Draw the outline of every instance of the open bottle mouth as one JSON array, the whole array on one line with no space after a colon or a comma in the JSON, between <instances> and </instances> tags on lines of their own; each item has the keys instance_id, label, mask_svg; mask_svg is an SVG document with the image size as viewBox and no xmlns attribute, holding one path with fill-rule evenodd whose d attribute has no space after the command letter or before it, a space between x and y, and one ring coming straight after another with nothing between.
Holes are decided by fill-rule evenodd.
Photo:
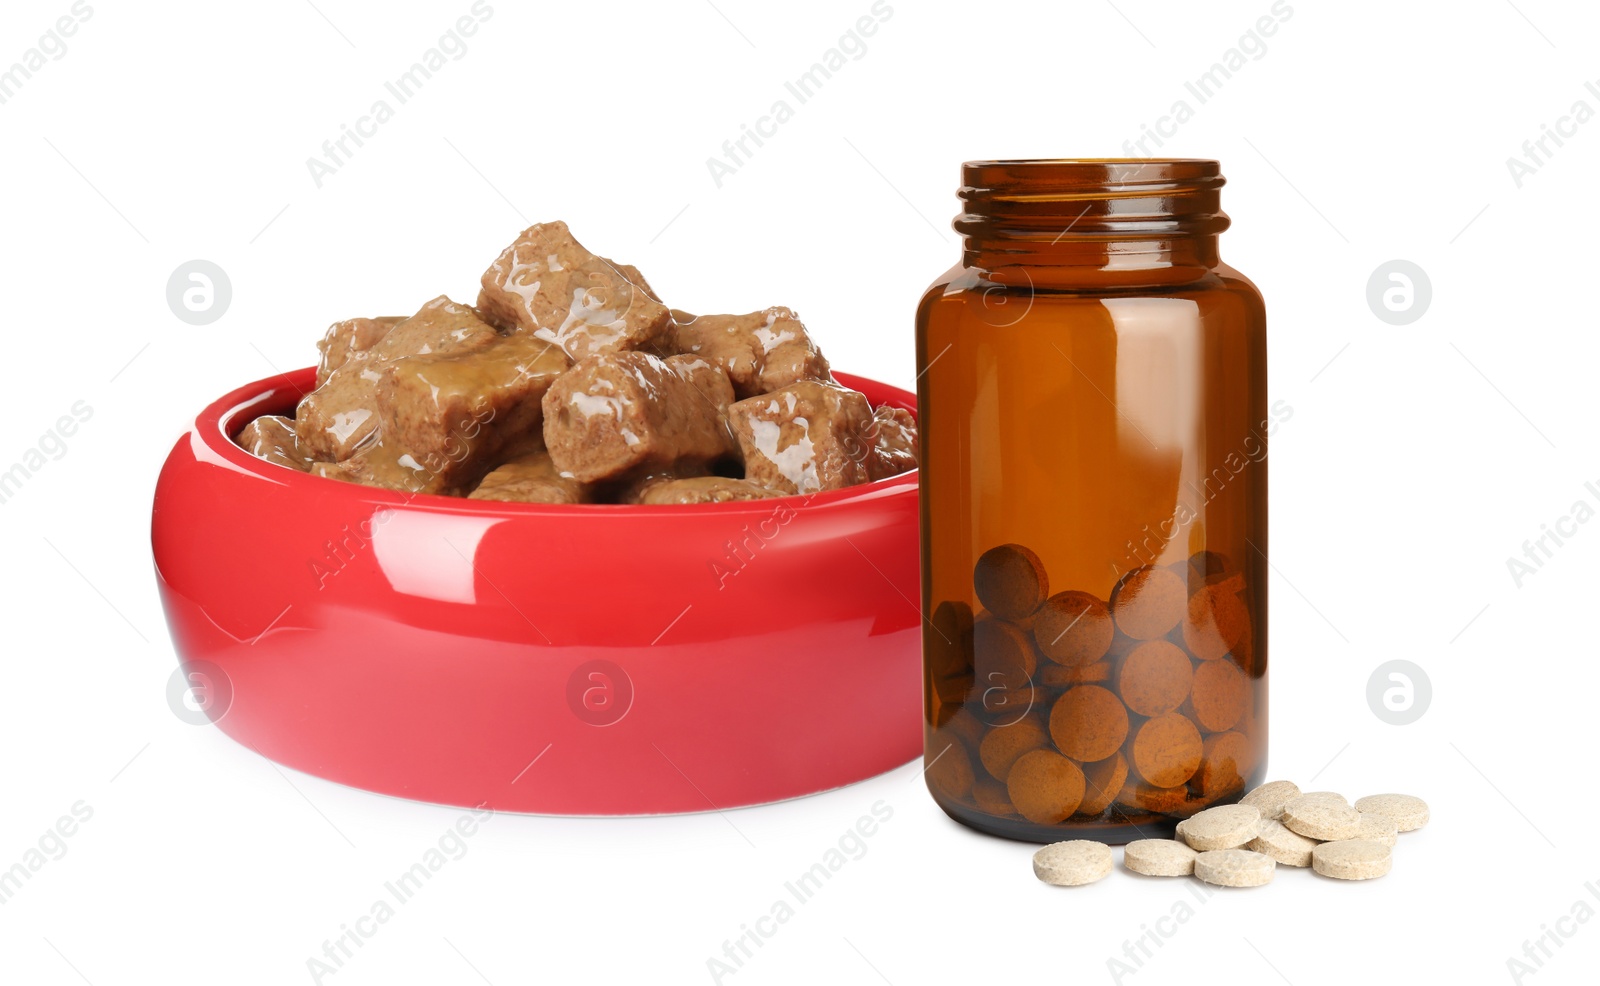
<instances>
[{"instance_id":1,"label":"open bottle mouth","mask_svg":"<svg viewBox=\"0 0 1600 986\"><path fill-rule=\"evenodd\" d=\"M1103 159L974 160L963 165L960 195L965 208L953 227L973 241L1052 241L1069 237L1129 239L1181 236L1214 236L1229 227L1228 217L1220 210L1220 189L1225 183L1218 161L1205 159Z\"/></svg>"},{"instance_id":2,"label":"open bottle mouth","mask_svg":"<svg viewBox=\"0 0 1600 986\"><path fill-rule=\"evenodd\" d=\"M1000 284L1063 288L1152 286L1191 283L1219 264L1218 237L1231 223L1220 207L1220 188L1226 183L1216 160L1107 158L971 161L963 165L960 195L964 208L952 225L963 237L964 267L981 270Z\"/></svg>"}]
</instances>

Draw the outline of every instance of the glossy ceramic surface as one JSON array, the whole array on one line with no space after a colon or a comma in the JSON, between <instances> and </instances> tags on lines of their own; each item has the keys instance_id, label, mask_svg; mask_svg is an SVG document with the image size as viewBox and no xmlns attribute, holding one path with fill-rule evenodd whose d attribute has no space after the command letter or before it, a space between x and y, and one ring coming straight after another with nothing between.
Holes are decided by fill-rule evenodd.
<instances>
[{"instance_id":1,"label":"glossy ceramic surface","mask_svg":"<svg viewBox=\"0 0 1600 986\"><path fill-rule=\"evenodd\" d=\"M404 494L311 476L256 459L229 438L260 413L289 413L315 376L307 369L244 386L206 408L172 450L160 475L153 507L152 540L159 586L177 653L211 720L233 738L281 764L354 787L430 802L537 813L622 814L705 811L790 798L857 781L913 759L921 750L917 473L812 496L689 506L547 506ZM839 373L874 402L915 409L912 394Z\"/></svg>"}]
</instances>

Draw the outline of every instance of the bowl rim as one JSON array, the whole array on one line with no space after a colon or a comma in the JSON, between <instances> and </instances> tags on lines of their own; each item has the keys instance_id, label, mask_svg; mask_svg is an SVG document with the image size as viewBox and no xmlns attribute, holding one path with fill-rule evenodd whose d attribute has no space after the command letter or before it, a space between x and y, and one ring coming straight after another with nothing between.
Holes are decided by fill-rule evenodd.
<instances>
[{"instance_id":1,"label":"bowl rim","mask_svg":"<svg viewBox=\"0 0 1600 986\"><path fill-rule=\"evenodd\" d=\"M318 476L259 458L237 444L232 436L257 416L281 412L289 396L302 397L315 385L315 366L275 374L240 386L207 405L196 418L189 434L235 471L311 495L334 496L380 508L409 508L503 517L633 517L709 515L766 517L779 507L806 509L915 493L919 485L919 469L915 468L891 477L839 489L751 500L692 504L544 504L473 499L429 493L409 493ZM902 388L853 374L834 372L840 383L859 390L862 382L889 397L873 405L901 407L917 416L916 395Z\"/></svg>"}]
</instances>

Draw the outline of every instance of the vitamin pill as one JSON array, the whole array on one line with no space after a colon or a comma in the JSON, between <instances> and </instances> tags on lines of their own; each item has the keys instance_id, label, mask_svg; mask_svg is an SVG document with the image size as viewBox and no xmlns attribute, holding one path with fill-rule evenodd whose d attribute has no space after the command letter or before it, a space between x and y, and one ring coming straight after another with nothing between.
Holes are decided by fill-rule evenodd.
<instances>
[{"instance_id":1,"label":"vitamin pill","mask_svg":"<svg viewBox=\"0 0 1600 986\"><path fill-rule=\"evenodd\" d=\"M1087 816L1099 815L1111 805L1127 780L1129 768L1125 758L1120 752L1104 760L1094 763L1083 764L1081 768L1085 776L1085 795L1078 808L1078 813Z\"/></svg>"},{"instance_id":2,"label":"vitamin pill","mask_svg":"<svg viewBox=\"0 0 1600 986\"><path fill-rule=\"evenodd\" d=\"M1071 760L1050 750L1033 750L1019 757L1007 775L1008 798L1023 817L1037 824L1057 824L1072 815L1081 803L1085 790L1085 780L1081 769Z\"/></svg>"},{"instance_id":3,"label":"vitamin pill","mask_svg":"<svg viewBox=\"0 0 1600 986\"><path fill-rule=\"evenodd\" d=\"M1016 814L1014 806L1010 802L1005 783L989 778L978 778L973 784L973 800L980 810L992 815L1007 816Z\"/></svg>"},{"instance_id":4,"label":"vitamin pill","mask_svg":"<svg viewBox=\"0 0 1600 986\"><path fill-rule=\"evenodd\" d=\"M986 687L976 687L969 703L976 706L972 710L982 722L991 727L1002 728L1016 722L1035 708L1041 708L1047 705L1051 696L1038 686L1027 684L1013 689L997 682Z\"/></svg>"},{"instance_id":5,"label":"vitamin pill","mask_svg":"<svg viewBox=\"0 0 1600 986\"><path fill-rule=\"evenodd\" d=\"M1361 817L1356 839L1377 842L1389 847L1396 846L1399 827L1392 818L1372 812L1362 812L1358 809Z\"/></svg>"},{"instance_id":6,"label":"vitamin pill","mask_svg":"<svg viewBox=\"0 0 1600 986\"><path fill-rule=\"evenodd\" d=\"M973 675L969 674L937 678L933 679L933 692L942 702L958 706L972 691L974 680Z\"/></svg>"},{"instance_id":7,"label":"vitamin pill","mask_svg":"<svg viewBox=\"0 0 1600 986\"><path fill-rule=\"evenodd\" d=\"M984 724L977 719L970 710L963 708L955 712L943 729L956 736L970 749L977 748L984 734Z\"/></svg>"},{"instance_id":8,"label":"vitamin pill","mask_svg":"<svg viewBox=\"0 0 1600 986\"><path fill-rule=\"evenodd\" d=\"M1163 788L1152 785L1142 780L1131 771L1129 777L1115 799L1116 803L1132 809L1165 814L1172 814L1181 810L1187 799L1187 790L1183 785Z\"/></svg>"},{"instance_id":9,"label":"vitamin pill","mask_svg":"<svg viewBox=\"0 0 1600 986\"><path fill-rule=\"evenodd\" d=\"M1395 821L1398 831L1407 832L1422 828L1429 820L1429 808L1423 800L1414 796L1399 794L1378 794L1359 798L1354 807L1359 811L1383 815Z\"/></svg>"},{"instance_id":10,"label":"vitamin pill","mask_svg":"<svg viewBox=\"0 0 1600 986\"><path fill-rule=\"evenodd\" d=\"M1201 763L1190 783L1201 797L1213 801L1242 789L1249 770L1250 748L1249 739L1237 730L1209 735L1204 740Z\"/></svg>"},{"instance_id":11,"label":"vitamin pill","mask_svg":"<svg viewBox=\"0 0 1600 986\"><path fill-rule=\"evenodd\" d=\"M1036 613L1032 631L1040 649L1048 659L1062 665L1073 666L1092 664L1105 656L1114 638L1115 630L1107 604L1088 592L1069 590L1050 596Z\"/></svg>"},{"instance_id":12,"label":"vitamin pill","mask_svg":"<svg viewBox=\"0 0 1600 986\"><path fill-rule=\"evenodd\" d=\"M960 741L950 736L937 736L927 750L928 761L925 772L929 786L937 792L952 798L963 799L971 792L975 777L969 753Z\"/></svg>"},{"instance_id":13,"label":"vitamin pill","mask_svg":"<svg viewBox=\"0 0 1600 986\"><path fill-rule=\"evenodd\" d=\"M1161 716L1178 708L1188 696L1194 673L1189 656L1180 648L1165 640L1151 640L1136 646L1123 661L1117 679L1118 691L1129 710L1145 717Z\"/></svg>"},{"instance_id":14,"label":"vitamin pill","mask_svg":"<svg viewBox=\"0 0 1600 986\"><path fill-rule=\"evenodd\" d=\"M1291 800L1285 805L1280 820L1288 828L1300 835L1321 841L1352 840L1360 829L1360 813L1353 807L1318 798L1302 796Z\"/></svg>"},{"instance_id":15,"label":"vitamin pill","mask_svg":"<svg viewBox=\"0 0 1600 986\"><path fill-rule=\"evenodd\" d=\"M1312 851L1319 843L1315 840L1297 834L1275 819L1264 819L1257 835L1246 845L1247 849L1264 854L1285 865L1300 867L1310 866L1312 862Z\"/></svg>"},{"instance_id":16,"label":"vitamin pill","mask_svg":"<svg viewBox=\"0 0 1600 986\"><path fill-rule=\"evenodd\" d=\"M1044 728L1033 718L1025 717L1009 725L992 729L984 736L979 747L979 757L984 767L993 778L1003 781L1018 758L1028 752L1046 747L1051 741Z\"/></svg>"},{"instance_id":17,"label":"vitamin pill","mask_svg":"<svg viewBox=\"0 0 1600 986\"><path fill-rule=\"evenodd\" d=\"M1079 886L1093 883L1107 876L1112 870L1112 850L1107 844L1085 840L1073 840L1048 845L1036 851L1033 857L1034 873L1040 881L1057 886Z\"/></svg>"},{"instance_id":18,"label":"vitamin pill","mask_svg":"<svg viewBox=\"0 0 1600 986\"><path fill-rule=\"evenodd\" d=\"M929 621L932 632L925 635L927 642L925 650L929 673L933 678L940 679L970 673L972 669L974 619L971 608L965 602L945 601L938 605Z\"/></svg>"},{"instance_id":19,"label":"vitamin pill","mask_svg":"<svg viewBox=\"0 0 1600 986\"><path fill-rule=\"evenodd\" d=\"M974 650L973 659L977 686L980 690L992 687L1019 688L1029 683L1036 667L1036 652L1030 639L1022 630L1005 621L986 616L977 620L974 625Z\"/></svg>"},{"instance_id":20,"label":"vitamin pill","mask_svg":"<svg viewBox=\"0 0 1600 986\"><path fill-rule=\"evenodd\" d=\"M1302 796L1298 786L1289 781L1274 781L1261 785L1244 796L1239 803L1260 808L1264 819L1277 819L1281 816L1284 805L1291 799Z\"/></svg>"},{"instance_id":21,"label":"vitamin pill","mask_svg":"<svg viewBox=\"0 0 1600 986\"><path fill-rule=\"evenodd\" d=\"M1259 853L1241 849L1224 849L1198 853L1194 863L1194 875L1205 883L1227 887L1257 887L1271 882L1275 871L1276 862L1273 858Z\"/></svg>"},{"instance_id":22,"label":"vitamin pill","mask_svg":"<svg viewBox=\"0 0 1600 986\"><path fill-rule=\"evenodd\" d=\"M1147 721L1138 728L1131 745L1132 766L1141 777L1155 787L1168 788L1184 784L1197 772L1203 752L1203 741L1194 724L1184 716L1170 713ZM1056 734L1052 717L1052 735Z\"/></svg>"},{"instance_id":23,"label":"vitamin pill","mask_svg":"<svg viewBox=\"0 0 1600 986\"><path fill-rule=\"evenodd\" d=\"M1343 880L1365 880L1383 876L1391 870L1392 856L1390 848L1378 842L1357 839L1325 842L1317 846L1312 852L1312 869L1320 875Z\"/></svg>"},{"instance_id":24,"label":"vitamin pill","mask_svg":"<svg viewBox=\"0 0 1600 986\"><path fill-rule=\"evenodd\" d=\"M1202 852L1243 847L1258 835L1262 815L1256 807L1235 804L1206 809L1177 824L1177 836L1192 848Z\"/></svg>"},{"instance_id":25,"label":"vitamin pill","mask_svg":"<svg viewBox=\"0 0 1600 986\"><path fill-rule=\"evenodd\" d=\"M1104 760L1119 750L1128 733L1129 721L1126 708L1112 691L1097 685L1081 685L1072 688L1056 701L1051 711L1049 731L1058 749L1075 760L1089 762Z\"/></svg>"},{"instance_id":26,"label":"vitamin pill","mask_svg":"<svg viewBox=\"0 0 1600 986\"><path fill-rule=\"evenodd\" d=\"M1190 583L1197 586L1227 575L1233 570L1231 564L1223 554L1209 550L1202 550L1192 555L1186 562Z\"/></svg>"},{"instance_id":27,"label":"vitamin pill","mask_svg":"<svg viewBox=\"0 0 1600 986\"><path fill-rule=\"evenodd\" d=\"M1128 843L1124 850L1124 865L1130 871L1148 876L1169 877L1192 875L1198 852L1181 841L1161 839L1146 839Z\"/></svg>"},{"instance_id":28,"label":"vitamin pill","mask_svg":"<svg viewBox=\"0 0 1600 986\"><path fill-rule=\"evenodd\" d=\"M1204 661L1194 672L1190 702L1196 722L1209 733L1229 730L1240 720L1250 699L1248 680L1230 660Z\"/></svg>"},{"instance_id":29,"label":"vitamin pill","mask_svg":"<svg viewBox=\"0 0 1600 986\"><path fill-rule=\"evenodd\" d=\"M1204 661L1218 660L1228 655L1238 643L1249 624L1249 613L1237 592L1244 587L1236 577L1228 582L1213 584L1202 587L1189 598L1182 630L1184 644L1195 657Z\"/></svg>"},{"instance_id":30,"label":"vitamin pill","mask_svg":"<svg viewBox=\"0 0 1600 986\"><path fill-rule=\"evenodd\" d=\"M1004 544L986 551L979 559L974 570L974 589L980 601L990 612L1004 619L1018 619L1031 615L1043 602L1048 594L1048 580L1044 564L1033 551L1019 544Z\"/></svg>"},{"instance_id":31,"label":"vitamin pill","mask_svg":"<svg viewBox=\"0 0 1600 986\"><path fill-rule=\"evenodd\" d=\"M1162 637L1179 624L1187 610L1188 593L1186 579L1168 569L1145 567L1132 570L1120 580L1113 594L1110 606L1117 628L1130 637L1140 640L1149 640Z\"/></svg>"}]
</instances>

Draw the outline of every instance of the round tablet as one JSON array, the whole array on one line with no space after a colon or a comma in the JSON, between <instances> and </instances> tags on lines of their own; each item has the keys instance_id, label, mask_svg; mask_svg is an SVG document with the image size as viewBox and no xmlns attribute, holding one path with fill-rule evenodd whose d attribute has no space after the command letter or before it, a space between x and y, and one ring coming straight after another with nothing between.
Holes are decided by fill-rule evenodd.
<instances>
[{"instance_id":1,"label":"round tablet","mask_svg":"<svg viewBox=\"0 0 1600 986\"><path fill-rule=\"evenodd\" d=\"M1076 811L1084 796L1085 782L1081 769L1071 760L1050 750L1033 750L1019 757L1007 775L1008 798L1023 817L1037 824L1058 824Z\"/></svg>"},{"instance_id":2,"label":"round tablet","mask_svg":"<svg viewBox=\"0 0 1600 986\"><path fill-rule=\"evenodd\" d=\"M1232 571L1232 566L1226 556L1216 551L1204 550L1192 554L1186 563L1191 579L1202 583L1211 578L1223 576Z\"/></svg>"},{"instance_id":3,"label":"round tablet","mask_svg":"<svg viewBox=\"0 0 1600 986\"><path fill-rule=\"evenodd\" d=\"M1182 632L1185 645L1196 658L1207 661L1220 659L1229 654L1238 643L1249 621L1248 611L1233 585L1221 583L1201 587L1189 598Z\"/></svg>"},{"instance_id":4,"label":"round tablet","mask_svg":"<svg viewBox=\"0 0 1600 986\"><path fill-rule=\"evenodd\" d=\"M1378 842L1390 848L1397 844L1398 826L1392 818L1372 812L1362 812L1358 809L1360 816L1360 824L1355 839Z\"/></svg>"},{"instance_id":5,"label":"round tablet","mask_svg":"<svg viewBox=\"0 0 1600 986\"><path fill-rule=\"evenodd\" d=\"M1239 848L1244 846L1257 836L1261 821L1260 811L1256 807L1236 804L1206 809L1179 823L1176 828L1177 836L1198 852Z\"/></svg>"},{"instance_id":6,"label":"round tablet","mask_svg":"<svg viewBox=\"0 0 1600 986\"><path fill-rule=\"evenodd\" d=\"M946 718L952 717L960 706L973 692L974 680L971 673L948 677L935 677L931 680L930 696L937 701L938 709L942 712L947 709Z\"/></svg>"},{"instance_id":7,"label":"round tablet","mask_svg":"<svg viewBox=\"0 0 1600 986\"><path fill-rule=\"evenodd\" d=\"M937 678L957 676L970 672L972 667L974 618L971 608L964 602L946 600L937 606L930 620L932 632L924 635L926 660L930 675Z\"/></svg>"},{"instance_id":8,"label":"round tablet","mask_svg":"<svg viewBox=\"0 0 1600 986\"><path fill-rule=\"evenodd\" d=\"M1161 839L1145 839L1128 843L1124 850L1124 865L1130 871L1149 876L1171 877L1192 875L1198 852L1181 841Z\"/></svg>"},{"instance_id":9,"label":"round tablet","mask_svg":"<svg viewBox=\"0 0 1600 986\"><path fill-rule=\"evenodd\" d=\"M1205 738L1200 767L1190 782L1204 799L1214 800L1242 789L1252 755L1248 738L1242 733L1235 731L1213 734Z\"/></svg>"},{"instance_id":10,"label":"round tablet","mask_svg":"<svg viewBox=\"0 0 1600 986\"><path fill-rule=\"evenodd\" d=\"M1187 798L1187 788L1182 785L1163 788L1148 784L1131 772L1115 799L1116 803L1132 809L1164 814L1173 814L1182 809Z\"/></svg>"},{"instance_id":11,"label":"round tablet","mask_svg":"<svg viewBox=\"0 0 1600 986\"><path fill-rule=\"evenodd\" d=\"M1188 596L1186 579L1169 569L1145 567L1132 570L1121 579L1112 595L1111 610L1117 627L1126 635L1138 640L1149 640L1162 637L1178 625L1186 613Z\"/></svg>"},{"instance_id":12,"label":"round tablet","mask_svg":"<svg viewBox=\"0 0 1600 986\"><path fill-rule=\"evenodd\" d=\"M1020 687L1007 687L1002 684L995 684L985 687L975 687L967 705L982 723L991 728L1003 727L1018 721L1036 708L1040 708L1049 700L1049 696L1038 686L1027 684Z\"/></svg>"},{"instance_id":13,"label":"round tablet","mask_svg":"<svg viewBox=\"0 0 1600 986\"><path fill-rule=\"evenodd\" d=\"M1040 649L1050 660L1062 665L1073 666L1090 664L1104 657L1111 645L1115 631L1107 604L1090 593L1070 590L1049 597L1035 615L1032 631Z\"/></svg>"},{"instance_id":14,"label":"round tablet","mask_svg":"<svg viewBox=\"0 0 1600 986\"><path fill-rule=\"evenodd\" d=\"M1025 632L1005 621L986 616L975 621L973 635L973 661L977 688L981 690L996 686L1011 689L1020 688L1029 682L1037 664L1036 653L1031 641Z\"/></svg>"},{"instance_id":15,"label":"round tablet","mask_svg":"<svg viewBox=\"0 0 1600 986\"><path fill-rule=\"evenodd\" d=\"M1016 760L1029 751L1043 748L1049 744L1049 738L1042 726L1032 718L1026 717L1008 725L992 728L983 738L979 747L979 759L992 777L1003 782Z\"/></svg>"},{"instance_id":16,"label":"round tablet","mask_svg":"<svg viewBox=\"0 0 1600 986\"><path fill-rule=\"evenodd\" d=\"M928 761L924 771L928 786L937 794L956 799L964 798L970 794L974 781L974 772L968 752L960 740L948 735L935 736L925 755Z\"/></svg>"},{"instance_id":17,"label":"round tablet","mask_svg":"<svg viewBox=\"0 0 1600 986\"><path fill-rule=\"evenodd\" d=\"M1203 741L1193 723L1181 715L1168 714L1144 722L1135 734L1131 747L1131 759L1138 774L1154 786L1165 788L1185 784L1198 768L1203 751Z\"/></svg>"},{"instance_id":18,"label":"round tablet","mask_svg":"<svg viewBox=\"0 0 1600 986\"><path fill-rule=\"evenodd\" d=\"M1283 807L1290 799L1301 796L1298 786L1289 781L1274 781L1261 785L1244 796L1239 803L1253 806L1260 809L1264 819L1276 819L1281 816Z\"/></svg>"},{"instance_id":19,"label":"round tablet","mask_svg":"<svg viewBox=\"0 0 1600 986\"><path fill-rule=\"evenodd\" d=\"M1296 867L1310 866L1312 861L1312 850L1319 844L1316 840L1304 837L1290 830L1275 819L1265 819L1261 824L1260 832L1246 846L1249 850L1264 854L1283 864Z\"/></svg>"},{"instance_id":20,"label":"round tablet","mask_svg":"<svg viewBox=\"0 0 1600 986\"><path fill-rule=\"evenodd\" d=\"M1056 701L1051 711L1049 729L1057 748L1071 758L1084 762L1102 761L1118 751L1127 735L1129 723L1126 707L1110 690L1097 685L1080 685L1072 688Z\"/></svg>"},{"instance_id":21,"label":"round tablet","mask_svg":"<svg viewBox=\"0 0 1600 986\"><path fill-rule=\"evenodd\" d=\"M1194 673L1189 656L1180 648L1166 640L1151 640L1135 646L1122 662L1117 678L1117 688L1124 702L1132 712L1148 717L1160 716L1176 710L1188 696Z\"/></svg>"},{"instance_id":22,"label":"round tablet","mask_svg":"<svg viewBox=\"0 0 1600 986\"><path fill-rule=\"evenodd\" d=\"M1342 840L1326 842L1317 846L1312 852L1312 868L1316 873L1332 878L1346 880L1364 880L1383 876L1390 871L1392 864L1391 849L1381 843L1368 840Z\"/></svg>"},{"instance_id":23,"label":"round tablet","mask_svg":"<svg viewBox=\"0 0 1600 986\"><path fill-rule=\"evenodd\" d=\"M1004 619L1020 619L1033 613L1048 596L1048 579L1043 563L1033 551L1019 544L1004 544L986 551L979 559L974 570L974 588L982 604L992 613Z\"/></svg>"},{"instance_id":24,"label":"round tablet","mask_svg":"<svg viewBox=\"0 0 1600 986\"><path fill-rule=\"evenodd\" d=\"M1360 814L1355 808L1330 801L1304 796L1291 800L1285 805L1280 820L1286 827L1303 836L1321 841L1349 840L1355 837L1360 827Z\"/></svg>"},{"instance_id":25,"label":"round tablet","mask_svg":"<svg viewBox=\"0 0 1600 986\"><path fill-rule=\"evenodd\" d=\"M1044 846L1033 855L1033 867L1036 877L1045 883L1058 886L1079 886L1093 883L1107 876L1112 870L1112 850L1107 844L1085 840L1072 840Z\"/></svg>"},{"instance_id":26,"label":"round tablet","mask_svg":"<svg viewBox=\"0 0 1600 986\"><path fill-rule=\"evenodd\" d=\"M986 726L968 709L960 708L940 730L957 736L968 748L976 748L981 741Z\"/></svg>"},{"instance_id":27,"label":"round tablet","mask_svg":"<svg viewBox=\"0 0 1600 986\"><path fill-rule=\"evenodd\" d=\"M1270 857L1259 853L1241 849L1224 849L1199 853L1194 862L1194 875L1205 883L1227 887L1252 887L1261 886L1271 882L1275 871L1276 861Z\"/></svg>"},{"instance_id":28,"label":"round tablet","mask_svg":"<svg viewBox=\"0 0 1600 986\"><path fill-rule=\"evenodd\" d=\"M1129 768L1125 757L1119 752L1101 762L1082 764L1086 784L1084 797L1078 808L1078 814L1088 816L1099 815L1110 806L1127 780Z\"/></svg>"},{"instance_id":29,"label":"round tablet","mask_svg":"<svg viewBox=\"0 0 1600 986\"><path fill-rule=\"evenodd\" d=\"M1429 820L1429 807L1423 800L1414 796L1399 794L1378 794L1359 798L1354 806L1358 811L1383 815L1393 820L1401 833L1422 828Z\"/></svg>"},{"instance_id":30,"label":"round tablet","mask_svg":"<svg viewBox=\"0 0 1600 986\"><path fill-rule=\"evenodd\" d=\"M974 802L980 810L992 815L1009 816L1016 814L1015 808L1010 802L1005 784L989 778L981 778L974 781L973 792Z\"/></svg>"},{"instance_id":31,"label":"round tablet","mask_svg":"<svg viewBox=\"0 0 1600 986\"><path fill-rule=\"evenodd\" d=\"M1191 690L1191 702L1196 722L1208 732L1221 732L1231 729L1242 717L1250 699L1250 686L1243 674L1230 660L1204 661L1194 672Z\"/></svg>"}]
</instances>

